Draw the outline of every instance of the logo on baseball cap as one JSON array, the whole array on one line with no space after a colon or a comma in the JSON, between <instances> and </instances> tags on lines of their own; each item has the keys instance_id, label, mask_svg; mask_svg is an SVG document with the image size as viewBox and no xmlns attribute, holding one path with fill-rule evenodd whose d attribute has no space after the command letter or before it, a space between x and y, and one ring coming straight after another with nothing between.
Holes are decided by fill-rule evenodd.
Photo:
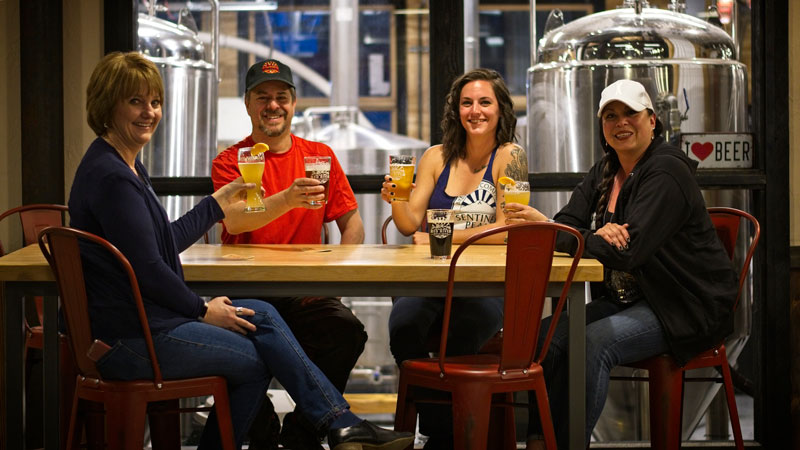
<instances>
[{"instance_id":1,"label":"logo on baseball cap","mask_svg":"<svg viewBox=\"0 0 800 450\"><path fill-rule=\"evenodd\" d=\"M608 104L614 101L619 101L625 104L633 110L637 112L647 109L654 110L651 100L643 85L635 81L626 79L622 79L615 82L606 87L602 92L599 106L596 117L600 118L603 110Z\"/></svg>"},{"instance_id":2,"label":"logo on baseball cap","mask_svg":"<svg viewBox=\"0 0 800 450\"><path fill-rule=\"evenodd\" d=\"M287 84L291 87L295 87L291 70L289 67L277 60L271 59L258 62L250 67L246 75L245 84L246 82L246 92L250 90L263 82L272 80L281 81Z\"/></svg>"}]
</instances>

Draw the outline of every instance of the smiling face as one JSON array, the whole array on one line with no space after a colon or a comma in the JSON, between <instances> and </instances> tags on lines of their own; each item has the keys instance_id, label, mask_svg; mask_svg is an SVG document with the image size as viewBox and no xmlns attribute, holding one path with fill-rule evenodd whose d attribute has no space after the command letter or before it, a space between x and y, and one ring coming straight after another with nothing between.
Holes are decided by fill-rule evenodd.
<instances>
[{"instance_id":1,"label":"smiling face","mask_svg":"<svg viewBox=\"0 0 800 450\"><path fill-rule=\"evenodd\" d=\"M249 91L245 98L245 104L252 123L254 138L259 142L258 135L260 131L262 139L267 137L272 138L289 136L291 129L291 121L295 111L296 101L289 85L281 81L267 81L258 85Z\"/></svg>"},{"instance_id":2,"label":"smiling face","mask_svg":"<svg viewBox=\"0 0 800 450\"><path fill-rule=\"evenodd\" d=\"M468 83L462 88L459 103L459 113L462 125L466 131L468 137L487 134L495 135L499 118L499 109L498 102L491 84L489 81L481 80L477 80Z\"/></svg>"},{"instance_id":3,"label":"smiling face","mask_svg":"<svg viewBox=\"0 0 800 450\"><path fill-rule=\"evenodd\" d=\"M637 157L647 149L653 138L656 121L656 116L645 109L639 112L635 111L625 104L619 101L614 101L606 106L603 110L601 116L604 137L610 146L619 154L626 154Z\"/></svg>"},{"instance_id":4,"label":"smiling face","mask_svg":"<svg viewBox=\"0 0 800 450\"><path fill-rule=\"evenodd\" d=\"M128 149L138 151L150 141L162 116L162 101L158 94L148 92L147 88L142 88L135 94L121 99L113 110L108 132L118 144Z\"/></svg>"}]
</instances>

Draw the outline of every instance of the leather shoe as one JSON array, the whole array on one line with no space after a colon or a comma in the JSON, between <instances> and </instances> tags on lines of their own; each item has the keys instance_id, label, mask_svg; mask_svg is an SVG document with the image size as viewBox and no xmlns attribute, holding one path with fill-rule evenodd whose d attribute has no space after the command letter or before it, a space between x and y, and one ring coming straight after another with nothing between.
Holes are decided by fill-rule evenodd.
<instances>
[{"instance_id":1,"label":"leather shoe","mask_svg":"<svg viewBox=\"0 0 800 450\"><path fill-rule=\"evenodd\" d=\"M328 434L328 445L331 450L401 450L412 444L414 439L414 434L407 432L399 432L386 429L377 426L366 420L358 424L350 427L334 429L330 430Z\"/></svg>"}]
</instances>

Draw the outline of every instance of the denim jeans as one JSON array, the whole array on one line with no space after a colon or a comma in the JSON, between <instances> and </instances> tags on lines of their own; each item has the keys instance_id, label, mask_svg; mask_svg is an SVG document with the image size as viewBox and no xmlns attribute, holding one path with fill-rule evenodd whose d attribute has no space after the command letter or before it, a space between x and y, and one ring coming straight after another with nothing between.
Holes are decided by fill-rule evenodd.
<instances>
[{"instance_id":1,"label":"denim jeans","mask_svg":"<svg viewBox=\"0 0 800 450\"><path fill-rule=\"evenodd\" d=\"M248 430L261 405L271 378L275 376L286 389L306 418L318 429L325 430L333 420L350 407L339 392L307 357L283 320L272 305L259 300L233 300L234 305L253 309L257 314L245 318L257 326L257 330L245 335L197 321L187 322L168 332L153 336L157 357L165 379L206 376L222 376L227 379L233 425L237 446L241 446ZM100 372L105 378L124 380L152 378L152 370L143 338L119 340L98 362ZM216 414L211 414L201 437L199 449L220 448Z\"/></svg>"},{"instance_id":2,"label":"denim jeans","mask_svg":"<svg viewBox=\"0 0 800 450\"><path fill-rule=\"evenodd\" d=\"M440 328L444 310L444 298L398 297L395 301L389 319L390 349L399 367L404 360L430 357L427 345L430 334ZM462 297L453 299L449 328L447 349L446 354L452 356L475 354L503 326L503 297L483 298ZM449 407L442 405L419 405L420 433L428 435L452 435L452 413Z\"/></svg>"},{"instance_id":3,"label":"denim jeans","mask_svg":"<svg viewBox=\"0 0 800 450\"><path fill-rule=\"evenodd\" d=\"M644 299L630 305L620 304L603 297L588 304L586 310L586 411L585 446L590 440L592 431L603 409L608 391L609 373L613 367L637 361L670 351L659 320ZM560 448L566 448L568 440L568 326L566 313L561 315L543 365L548 395L557 441ZM529 393L531 411L528 432L532 435L541 434L541 426L533 393ZM543 340L550 322L549 318L543 320L539 343Z\"/></svg>"}]
</instances>

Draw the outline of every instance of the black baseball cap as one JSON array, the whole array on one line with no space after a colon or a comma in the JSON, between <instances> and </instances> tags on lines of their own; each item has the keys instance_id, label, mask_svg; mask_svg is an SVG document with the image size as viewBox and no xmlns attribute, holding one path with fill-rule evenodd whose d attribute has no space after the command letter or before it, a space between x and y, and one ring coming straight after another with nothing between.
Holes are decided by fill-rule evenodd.
<instances>
[{"instance_id":1,"label":"black baseball cap","mask_svg":"<svg viewBox=\"0 0 800 450\"><path fill-rule=\"evenodd\" d=\"M293 78L291 70L289 67L277 60L269 59L258 62L250 67L246 75L246 92L266 81L277 80L285 83L294 88Z\"/></svg>"}]
</instances>

